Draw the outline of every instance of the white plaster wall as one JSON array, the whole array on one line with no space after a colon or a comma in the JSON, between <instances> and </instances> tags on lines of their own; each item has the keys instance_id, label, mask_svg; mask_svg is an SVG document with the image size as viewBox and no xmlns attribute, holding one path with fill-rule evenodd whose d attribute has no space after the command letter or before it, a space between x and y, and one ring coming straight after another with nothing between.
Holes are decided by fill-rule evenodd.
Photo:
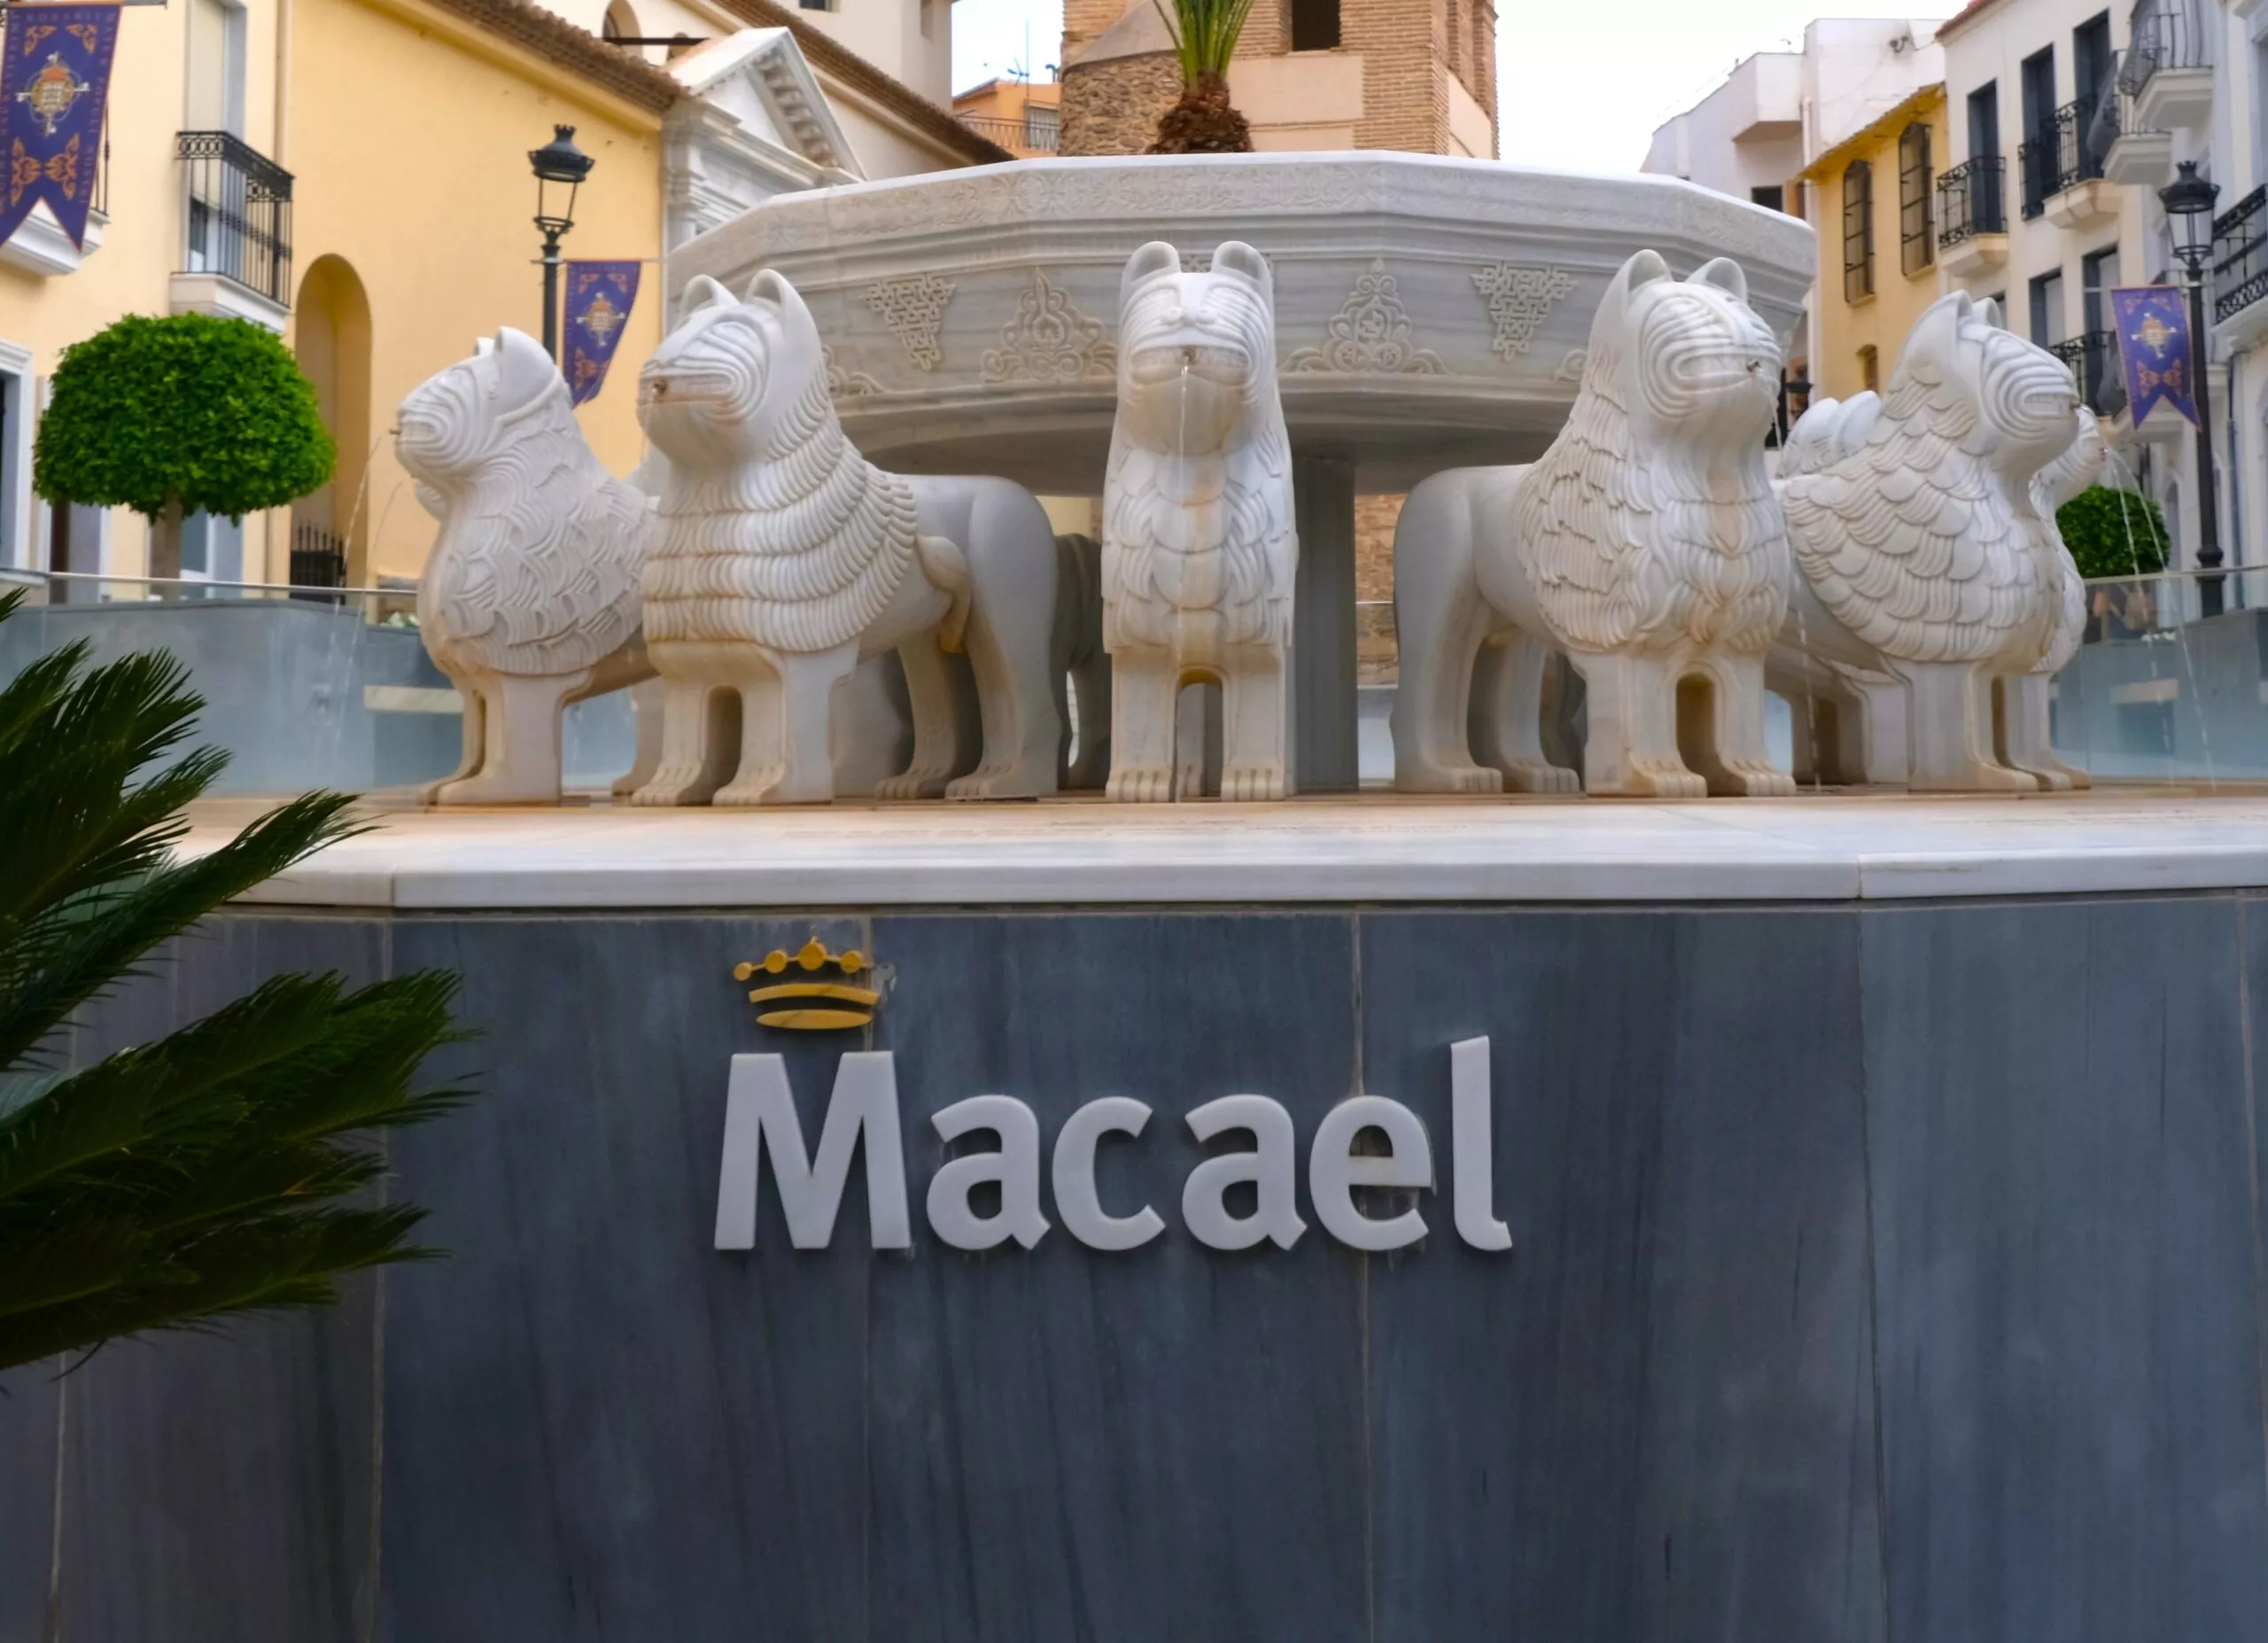
<instances>
[{"instance_id":1,"label":"white plaster wall","mask_svg":"<svg viewBox=\"0 0 2268 1643\"><path fill-rule=\"evenodd\" d=\"M2100 0L2012 0L1942 41L1953 152L1947 164L1968 159L1968 97L1988 82L1997 85L2009 233L2008 261L1999 269L1947 284L1980 296L2006 294L2010 328L2029 336L2031 279L2054 270L2062 274L2062 335L2074 338L2085 331L2084 258L2105 246L2118 246L2120 284L2136 286L2179 272L2153 190L2136 184L2116 189L2121 209L2115 222L2077 232L2060 228L2046 216L2023 219L2016 151L2023 138L2020 67L2024 58L2050 43L2055 48L2056 99L2059 105L2076 95L2072 30L2105 9ZM2186 563L2196 537L2194 440L2186 437L2156 448L2149 464L2153 490L2166 507L2179 552ZM2176 132L2175 156L2210 160L2210 144L2196 133ZM2110 8L2113 48L2123 53L2129 43L2128 8ZM2130 448L2120 454L2129 467L2139 465L2140 451Z\"/></svg>"},{"instance_id":2,"label":"white plaster wall","mask_svg":"<svg viewBox=\"0 0 2268 1643\"><path fill-rule=\"evenodd\" d=\"M1760 53L1742 62L1726 82L1693 107L1658 128L1642 170L1680 177L1745 200L1755 187L1787 185L1802 167L1800 133L1801 60L1793 53Z\"/></svg>"}]
</instances>

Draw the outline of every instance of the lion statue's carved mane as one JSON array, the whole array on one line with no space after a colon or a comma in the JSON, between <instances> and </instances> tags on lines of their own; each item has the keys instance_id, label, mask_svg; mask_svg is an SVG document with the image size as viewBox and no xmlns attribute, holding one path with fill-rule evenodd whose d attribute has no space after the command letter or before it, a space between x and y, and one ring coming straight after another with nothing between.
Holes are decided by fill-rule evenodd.
<instances>
[{"instance_id":1,"label":"lion statue's carved mane","mask_svg":"<svg viewBox=\"0 0 2268 1643\"><path fill-rule=\"evenodd\" d=\"M1575 404L1565 430L1527 476L1514 507L1512 529L1554 639L1573 651L1667 650L1693 647L1752 654L1767 648L1784 613L1787 539L1751 418L1722 415L1725 387L1750 388L1756 362L1778 359L1776 339L1746 302L1745 285L1734 264L1719 261L1681 283L1650 265L1627 269L1597 315Z\"/></svg>"},{"instance_id":2,"label":"lion statue's carved mane","mask_svg":"<svg viewBox=\"0 0 2268 1643\"><path fill-rule=\"evenodd\" d=\"M645 577L649 635L656 641L741 641L796 652L824 650L865 633L896 595L917 554L916 509L908 480L871 465L845 436L829 396L815 337L800 334L780 308L738 302L717 283L701 277L688 292L688 316L658 347L647 370L662 372L687 414L680 438L724 448L728 438L718 425L700 429L692 419L709 408L750 415L736 425L735 461L700 466L674 462L660 503Z\"/></svg>"},{"instance_id":3,"label":"lion statue's carved mane","mask_svg":"<svg viewBox=\"0 0 2268 1643\"><path fill-rule=\"evenodd\" d=\"M827 393L824 347L812 314L788 279L765 269L741 299L705 276L688 284L679 322L641 371L641 420L668 463L643 570L649 650L665 683L662 766L633 798L638 805L820 803L835 796L837 739L866 733L835 710L835 687L864 661L896 651L905 670L914 724L911 765L874 789L881 798L1029 796L1055 790L1060 736L1048 674L1058 574L1054 535L1036 498L1000 479L897 476L869 463L844 432ZM733 746L708 710L711 697L726 690L739 696L743 735ZM956 697L971 689L981 697L982 751L963 730L981 719ZM973 666L955 671L946 655L967 648Z\"/></svg>"},{"instance_id":4,"label":"lion statue's carved mane","mask_svg":"<svg viewBox=\"0 0 2268 1643\"><path fill-rule=\"evenodd\" d=\"M1122 308L1120 403L1107 471L1104 565L1107 650L1126 642L1168 645L1173 616L1188 610L1217 610L1231 642L1284 643L1290 640L1294 545L1288 436L1276 385L1272 284L1259 254L1232 242L1217 253L1209 272L1188 272L1147 246L1128 266ZM1159 375L1146 362L1192 353L1192 370L1205 370L1208 353L1228 372L1240 409L1215 438L1186 437L1177 402L1179 373Z\"/></svg>"},{"instance_id":5,"label":"lion statue's carved mane","mask_svg":"<svg viewBox=\"0 0 2268 1643\"><path fill-rule=\"evenodd\" d=\"M507 328L413 391L400 407L397 453L441 527L417 593L421 637L436 665L457 684L467 705L464 766L432 791L439 803L540 802L558 798L557 711L571 701L647 676L641 642L640 566L647 499L602 467L583 438L563 380L537 343Z\"/></svg>"},{"instance_id":6,"label":"lion statue's carved mane","mask_svg":"<svg viewBox=\"0 0 2268 1643\"><path fill-rule=\"evenodd\" d=\"M1104 485L1102 560L1106 647L1114 662L1111 796L1147 802L1173 797L1175 697L1192 679L1220 687L1227 699L1221 783L1224 798L1281 798L1289 790L1283 671L1291 635L1297 552L1289 446L1277 381L1272 272L1253 247L1232 240L1216 249L1208 271L1184 272L1175 247L1156 241L1136 251L1123 272L1117 366L1118 409Z\"/></svg>"},{"instance_id":7,"label":"lion statue's carved mane","mask_svg":"<svg viewBox=\"0 0 2268 1643\"><path fill-rule=\"evenodd\" d=\"M1841 662L1896 674L1907 689L1908 784L1929 790L2027 790L2041 784L2070 785L2039 763L2046 751L1988 745L1982 727L1992 722L1977 693L1993 679L2031 674L2053 657L2070 618L2070 561L2055 527L2041 471L2061 458L2086 462L2074 382L2064 362L1997 324L1997 309L1956 292L1933 304L1915 325L1865 441L1823 470L1790 478L1783 493L1798 579L1790 622L1811 649Z\"/></svg>"},{"instance_id":8,"label":"lion statue's carved mane","mask_svg":"<svg viewBox=\"0 0 2268 1643\"><path fill-rule=\"evenodd\" d=\"M1550 651L1563 650L1586 681L1588 705L1584 783L1591 791L1690 798L1709 791L1757 795L1792 791L1792 779L1772 766L1764 748L1762 658L1784 617L1788 544L1762 452L1776 407L1780 350L1773 331L1748 304L1745 276L1721 258L1677 281L1658 254L1641 251L1611 281L1595 317L1576 400L1560 436L1532 467L1451 471L1424 481L1405 506L1396 530L1395 599L1403 672L1394 715L1397 786L1420 791L1573 790L1576 776L1545 756L1540 732L1542 680ZM1679 745L1677 690L1687 679L1706 680L1712 708L1688 767ZM1486 764L1472 757L1478 730Z\"/></svg>"}]
</instances>

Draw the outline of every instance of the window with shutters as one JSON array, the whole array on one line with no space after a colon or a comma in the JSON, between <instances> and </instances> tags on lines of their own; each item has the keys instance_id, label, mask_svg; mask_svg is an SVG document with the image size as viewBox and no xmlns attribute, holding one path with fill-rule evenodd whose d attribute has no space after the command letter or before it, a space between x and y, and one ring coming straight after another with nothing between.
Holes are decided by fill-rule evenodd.
<instances>
[{"instance_id":1,"label":"window with shutters","mask_svg":"<svg viewBox=\"0 0 2268 1643\"><path fill-rule=\"evenodd\" d=\"M1843 227L1845 301L1855 302L1874 295L1874 242L1871 166L1861 160L1847 166L1843 177Z\"/></svg>"},{"instance_id":2,"label":"window with shutters","mask_svg":"<svg viewBox=\"0 0 2268 1643\"><path fill-rule=\"evenodd\" d=\"M1930 268L1934 262L1935 236L1931 213L1932 187L1930 136L1928 127L1918 123L1907 127L1899 138L1901 269L1909 277Z\"/></svg>"}]
</instances>

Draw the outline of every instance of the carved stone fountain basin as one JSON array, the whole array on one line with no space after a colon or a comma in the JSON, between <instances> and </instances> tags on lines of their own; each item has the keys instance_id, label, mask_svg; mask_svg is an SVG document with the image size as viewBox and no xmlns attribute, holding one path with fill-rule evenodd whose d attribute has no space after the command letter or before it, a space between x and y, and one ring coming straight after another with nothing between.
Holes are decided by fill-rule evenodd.
<instances>
[{"instance_id":1,"label":"carved stone fountain basin","mask_svg":"<svg viewBox=\"0 0 2268 1643\"><path fill-rule=\"evenodd\" d=\"M1617 267L1642 246L1659 250L1681 276L1712 256L1732 256L1748 273L1753 307L1785 335L1795 329L1814 264L1814 234L1803 222L1669 178L1562 175L1456 158L1367 152L1037 160L785 195L687 243L672 255L673 284L707 273L738 289L766 265L786 273L811 306L830 347L833 387L847 428L868 456L908 471L992 471L1058 494L1099 493L1112 421L1119 281L1128 256L1145 241L1166 238L1193 261L1232 237L1256 245L1274 266L1282 398L1297 453L1352 460L1361 491L1402 490L1425 473L1461 463L1533 459L1565 420L1593 310Z\"/></svg>"}]
</instances>

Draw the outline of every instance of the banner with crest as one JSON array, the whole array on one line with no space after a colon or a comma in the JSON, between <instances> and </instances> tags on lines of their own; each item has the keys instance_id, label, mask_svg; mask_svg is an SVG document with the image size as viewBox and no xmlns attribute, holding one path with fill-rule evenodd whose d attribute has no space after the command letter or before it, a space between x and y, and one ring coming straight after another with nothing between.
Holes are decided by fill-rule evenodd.
<instances>
[{"instance_id":1,"label":"banner with crest","mask_svg":"<svg viewBox=\"0 0 2268 1643\"><path fill-rule=\"evenodd\" d=\"M2114 320L2133 425L2139 427L2157 403L2166 402L2194 424L2198 423L2192 343L2186 290L2171 284L2114 290L2111 293Z\"/></svg>"},{"instance_id":2,"label":"banner with crest","mask_svg":"<svg viewBox=\"0 0 2268 1643\"><path fill-rule=\"evenodd\" d=\"M82 247L86 223L99 172L106 97L118 35L120 7L114 4L19 4L7 7L4 67L0 67L0 104L4 105L8 187L0 206L0 243L14 234L37 203L45 202L74 246Z\"/></svg>"},{"instance_id":3,"label":"banner with crest","mask_svg":"<svg viewBox=\"0 0 2268 1643\"><path fill-rule=\"evenodd\" d=\"M566 284L562 369L570 387L572 402L579 406L599 393L634 303L640 282L641 262L633 261L570 261L564 264Z\"/></svg>"}]
</instances>

